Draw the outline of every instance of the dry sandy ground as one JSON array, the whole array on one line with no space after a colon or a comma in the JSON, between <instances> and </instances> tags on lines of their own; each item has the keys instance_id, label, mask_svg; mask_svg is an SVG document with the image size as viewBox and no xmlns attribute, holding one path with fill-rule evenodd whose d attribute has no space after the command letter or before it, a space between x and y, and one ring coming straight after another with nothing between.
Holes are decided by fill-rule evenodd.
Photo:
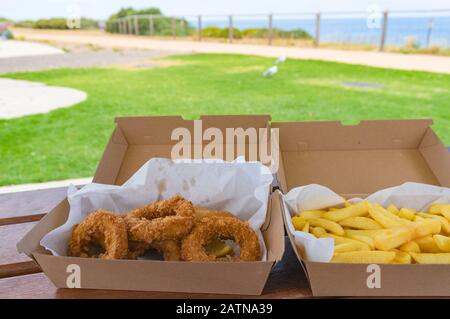
<instances>
[{"instance_id":1,"label":"dry sandy ground","mask_svg":"<svg viewBox=\"0 0 450 319\"><path fill-rule=\"evenodd\" d=\"M288 47L280 47L264 45L234 44L177 40L171 40L151 39L144 36L122 35L114 35L96 31L56 31L42 30L16 29L12 32L17 36L30 40L43 41L52 41L61 43L88 44L106 48L126 48L159 50L183 53L230 53L256 55L274 57L284 55L289 58L322 60L353 64L367 65L377 67L407 70L417 70L450 74L450 57L424 55L387 53L362 51L353 51L329 49L323 49Z\"/></svg>"}]
</instances>

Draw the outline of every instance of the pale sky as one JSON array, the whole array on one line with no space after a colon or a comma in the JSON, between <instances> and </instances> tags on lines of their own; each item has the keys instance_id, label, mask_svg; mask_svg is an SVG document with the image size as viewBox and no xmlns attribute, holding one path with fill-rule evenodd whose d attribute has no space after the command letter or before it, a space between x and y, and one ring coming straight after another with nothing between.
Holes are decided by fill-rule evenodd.
<instances>
[{"instance_id":1,"label":"pale sky","mask_svg":"<svg viewBox=\"0 0 450 319\"><path fill-rule=\"evenodd\" d=\"M69 16L72 5L76 4L81 10L81 15L97 19L105 19L122 7L129 7L142 8L153 6L160 8L166 14L219 14L274 13L288 13L340 11L365 11L369 6L374 4L382 9L401 10L446 9L450 9L450 0L330 0L300 1L290 0L0 0L0 17L5 17L15 20L34 19L52 17L64 17Z\"/></svg>"}]
</instances>

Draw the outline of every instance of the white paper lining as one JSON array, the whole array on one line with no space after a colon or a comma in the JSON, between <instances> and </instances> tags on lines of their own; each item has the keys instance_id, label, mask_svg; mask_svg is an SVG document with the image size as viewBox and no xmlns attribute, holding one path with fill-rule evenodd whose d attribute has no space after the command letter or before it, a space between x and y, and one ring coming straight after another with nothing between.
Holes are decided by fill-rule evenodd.
<instances>
[{"instance_id":1,"label":"white paper lining","mask_svg":"<svg viewBox=\"0 0 450 319\"><path fill-rule=\"evenodd\" d=\"M69 216L65 224L51 231L42 238L41 245L49 250L55 255L67 255L68 242L74 225L81 222L92 212L99 209L103 209L119 213L124 213L137 207L141 207L153 201L168 198L176 194L180 194L197 205L212 209L229 211L249 224L257 233L260 240L263 259L266 260L266 249L260 229L265 220L271 183L273 178L268 168L258 162L246 162L239 158L233 162L225 162L221 160L184 160L174 161L162 158L153 158L145 164L125 183L121 186L92 183L79 190L72 186L68 191L68 199L70 206Z\"/></svg>"},{"instance_id":2,"label":"white paper lining","mask_svg":"<svg viewBox=\"0 0 450 319\"><path fill-rule=\"evenodd\" d=\"M309 210L320 209L342 205L345 202L343 198L328 188L320 185L312 184L294 188L283 196L284 210L289 232L294 235L296 246L302 250L303 256L306 260L316 262L329 262L333 256L334 248L334 238L317 238L312 234L299 231L296 231L291 221L291 217L300 211ZM450 188L434 186L425 184L415 183L404 183L402 185L381 190L368 196L366 200L372 203L378 203L386 208L391 203L400 208L405 207L411 208L417 211L426 211L431 204L438 203L450 203ZM359 198L355 198L348 200L354 203L363 200Z\"/></svg>"}]
</instances>

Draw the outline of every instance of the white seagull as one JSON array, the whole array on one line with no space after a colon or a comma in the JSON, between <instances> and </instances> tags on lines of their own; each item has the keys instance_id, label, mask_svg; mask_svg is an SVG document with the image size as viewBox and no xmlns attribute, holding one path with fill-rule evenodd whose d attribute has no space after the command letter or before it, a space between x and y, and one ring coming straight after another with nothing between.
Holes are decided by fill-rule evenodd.
<instances>
[{"instance_id":1,"label":"white seagull","mask_svg":"<svg viewBox=\"0 0 450 319\"><path fill-rule=\"evenodd\" d=\"M278 71L278 67L275 65L269 68L265 71L264 71L262 75L265 77L270 77L277 73Z\"/></svg>"}]
</instances>

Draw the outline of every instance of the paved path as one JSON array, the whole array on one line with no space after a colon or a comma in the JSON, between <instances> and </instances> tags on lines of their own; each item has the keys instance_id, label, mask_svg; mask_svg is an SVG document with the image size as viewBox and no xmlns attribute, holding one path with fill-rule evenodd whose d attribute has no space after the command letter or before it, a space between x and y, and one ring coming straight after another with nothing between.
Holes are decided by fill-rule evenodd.
<instances>
[{"instance_id":1,"label":"paved path","mask_svg":"<svg viewBox=\"0 0 450 319\"><path fill-rule=\"evenodd\" d=\"M70 88L50 86L43 83L20 80L0 78L0 119L7 119L21 117L27 115L45 113L58 108L68 107L81 102L87 98L87 94L82 91Z\"/></svg>"},{"instance_id":2,"label":"paved path","mask_svg":"<svg viewBox=\"0 0 450 319\"><path fill-rule=\"evenodd\" d=\"M65 43L90 44L106 48L134 48L188 53L192 52L205 53L230 53L256 55L274 57L285 55L290 58L323 60L388 68L408 70L417 70L450 74L450 57L425 55L386 53L362 51L346 51L342 50L284 47L261 45L232 44L209 42L201 42L178 40L159 40L141 36L107 34L96 31L58 31L15 29L14 34L31 40L52 41Z\"/></svg>"},{"instance_id":3,"label":"paved path","mask_svg":"<svg viewBox=\"0 0 450 319\"><path fill-rule=\"evenodd\" d=\"M65 52L58 48L53 47L45 44L39 43L28 42L22 41L9 40L7 41L0 41L0 58L4 58L22 56L31 56L40 55L61 54Z\"/></svg>"},{"instance_id":4,"label":"paved path","mask_svg":"<svg viewBox=\"0 0 450 319\"><path fill-rule=\"evenodd\" d=\"M172 52L157 50L136 50L136 49L120 51L116 51L109 49L104 50L87 50L79 52L72 52L56 55L25 56L19 57L0 58L0 74L19 72L25 72L56 68L75 68L95 66L119 65L120 64L138 63L144 67L152 67L150 59L169 55L174 53Z\"/></svg>"}]
</instances>

